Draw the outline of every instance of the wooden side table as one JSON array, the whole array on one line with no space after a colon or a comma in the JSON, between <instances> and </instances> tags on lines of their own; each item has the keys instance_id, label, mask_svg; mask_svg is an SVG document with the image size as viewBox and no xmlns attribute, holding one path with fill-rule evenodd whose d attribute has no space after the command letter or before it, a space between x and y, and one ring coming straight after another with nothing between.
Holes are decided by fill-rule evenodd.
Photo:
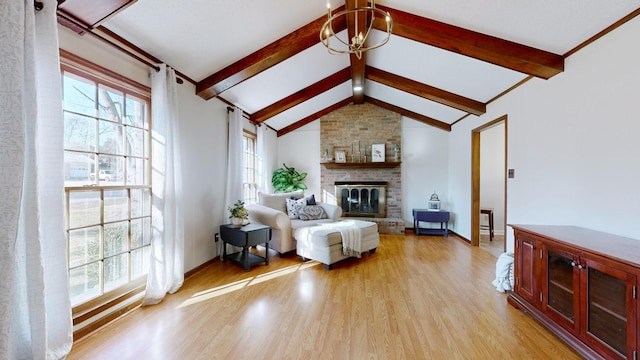
<instances>
[{"instance_id":1,"label":"wooden side table","mask_svg":"<svg viewBox=\"0 0 640 360\"><path fill-rule=\"evenodd\" d=\"M414 225L414 229L417 235L425 234L436 235L442 235L448 238L448 222L450 218L450 215L448 211L441 210L439 211L430 211L426 209L413 209ZM420 222L440 222L440 229L434 228L421 228L419 225Z\"/></svg>"},{"instance_id":2,"label":"wooden side table","mask_svg":"<svg viewBox=\"0 0 640 360\"><path fill-rule=\"evenodd\" d=\"M220 232L223 243L223 261L229 260L238 264L244 267L245 272L249 271L250 267L263 262L267 265L269 264L269 242L271 238L271 227L260 224L249 224L237 228L230 224L220 225ZM265 256L263 257L249 252L249 247L264 244L265 244ZM238 247L242 247L242 251L230 254L227 254L227 243Z\"/></svg>"}]
</instances>

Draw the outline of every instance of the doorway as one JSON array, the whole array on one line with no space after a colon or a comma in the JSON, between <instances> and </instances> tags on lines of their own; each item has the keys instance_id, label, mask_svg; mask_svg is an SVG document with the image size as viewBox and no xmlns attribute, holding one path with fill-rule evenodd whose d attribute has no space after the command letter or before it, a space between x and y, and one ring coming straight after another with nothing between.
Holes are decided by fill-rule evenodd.
<instances>
[{"instance_id":1,"label":"doorway","mask_svg":"<svg viewBox=\"0 0 640 360\"><path fill-rule=\"evenodd\" d=\"M507 143L507 114L499 118L472 130L472 187L471 242L472 246L480 246L482 241L483 247L488 246L487 250L498 255L506 250L505 238L506 216ZM488 224L490 215L493 219L493 241L488 241L491 239ZM485 231L481 232L481 226Z\"/></svg>"}]
</instances>

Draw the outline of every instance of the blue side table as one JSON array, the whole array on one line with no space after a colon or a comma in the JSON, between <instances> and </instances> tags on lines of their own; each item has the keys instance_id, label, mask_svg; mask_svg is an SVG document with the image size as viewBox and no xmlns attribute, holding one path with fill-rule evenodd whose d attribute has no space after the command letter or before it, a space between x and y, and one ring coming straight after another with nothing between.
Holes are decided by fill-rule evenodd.
<instances>
[{"instance_id":1,"label":"blue side table","mask_svg":"<svg viewBox=\"0 0 640 360\"><path fill-rule=\"evenodd\" d=\"M448 224L450 217L450 212L442 210L438 211L430 211L426 209L413 209L414 229L417 235L425 234L430 235L442 235L448 238ZM420 222L440 223L440 228L421 228L419 225Z\"/></svg>"}]
</instances>

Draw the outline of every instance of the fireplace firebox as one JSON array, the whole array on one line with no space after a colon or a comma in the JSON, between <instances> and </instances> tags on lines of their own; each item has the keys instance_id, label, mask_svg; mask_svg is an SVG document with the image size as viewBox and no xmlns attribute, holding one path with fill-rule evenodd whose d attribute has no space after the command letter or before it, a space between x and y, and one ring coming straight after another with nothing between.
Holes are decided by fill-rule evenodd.
<instances>
[{"instance_id":1,"label":"fireplace firebox","mask_svg":"<svg viewBox=\"0 0 640 360\"><path fill-rule=\"evenodd\" d=\"M367 217L384 218L386 215L386 192L387 182L381 181L361 181L353 182L341 181L334 183L337 202L343 213L342 215L346 217Z\"/></svg>"}]
</instances>

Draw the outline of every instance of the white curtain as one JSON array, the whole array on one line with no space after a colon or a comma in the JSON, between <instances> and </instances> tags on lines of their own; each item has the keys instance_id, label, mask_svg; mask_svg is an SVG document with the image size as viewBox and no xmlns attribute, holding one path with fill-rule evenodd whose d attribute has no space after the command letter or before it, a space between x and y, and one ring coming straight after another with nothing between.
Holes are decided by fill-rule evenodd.
<instances>
[{"instance_id":1,"label":"white curtain","mask_svg":"<svg viewBox=\"0 0 640 360\"><path fill-rule=\"evenodd\" d=\"M152 91L152 175L153 197L151 255L146 291L143 305L151 305L160 302L167 293L174 293L181 287L184 281L184 227L182 186L179 133L178 104L177 89L175 71L161 63L159 71L151 73Z\"/></svg>"},{"instance_id":2,"label":"white curtain","mask_svg":"<svg viewBox=\"0 0 640 360\"><path fill-rule=\"evenodd\" d=\"M232 111L228 110L228 138L227 161L227 173L225 197L225 207L223 223L229 223L230 212L226 209L237 201L242 199L242 180L243 150L242 145L243 123L242 110L237 107ZM222 256L222 241L219 241L218 254Z\"/></svg>"},{"instance_id":3,"label":"white curtain","mask_svg":"<svg viewBox=\"0 0 640 360\"><path fill-rule=\"evenodd\" d=\"M72 325L68 283L64 208L63 147L63 129L61 83L59 63L56 15L56 0L44 1L44 9L35 13L33 0L0 1L0 359L61 359L69 353L72 343Z\"/></svg>"},{"instance_id":4,"label":"white curtain","mask_svg":"<svg viewBox=\"0 0 640 360\"><path fill-rule=\"evenodd\" d=\"M269 163L271 160L268 153L269 146L270 146L268 133L268 128L265 124L257 128L257 142L256 146L257 160L257 166L258 190L264 192L270 192L271 176L271 172L269 167Z\"/></svg>"}]
</instances>

